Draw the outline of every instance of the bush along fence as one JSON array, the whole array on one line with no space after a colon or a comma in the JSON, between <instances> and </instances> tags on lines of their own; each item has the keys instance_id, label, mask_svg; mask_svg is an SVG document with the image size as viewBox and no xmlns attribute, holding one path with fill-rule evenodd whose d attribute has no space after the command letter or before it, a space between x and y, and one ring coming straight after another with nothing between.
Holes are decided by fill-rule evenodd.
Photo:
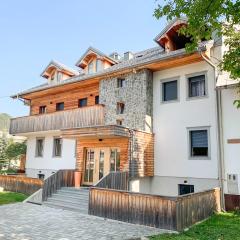
<instances>
[{"instance_id":1,"label":"bush along fence","mask_svg":"<svg viewBox=\"0 0 240 240\"><path fill-rule=\"evenodd\" d=\"M217 188L202 192L190 194L178 197L168 197L129 192L125 191L94 187L90 189L89 206L89 214L121 221L138 224L165 229L180 231L194 224L195 223L205 219L210 216L215 212L219 212L221 210L220 201L220 189Z\"/></svg>"}]
</instances>

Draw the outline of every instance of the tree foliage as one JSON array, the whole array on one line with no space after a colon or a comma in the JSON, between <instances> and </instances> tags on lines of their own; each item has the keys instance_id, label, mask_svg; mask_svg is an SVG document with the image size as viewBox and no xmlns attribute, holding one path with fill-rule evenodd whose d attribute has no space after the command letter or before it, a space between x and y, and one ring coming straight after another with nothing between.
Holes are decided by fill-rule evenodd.
<instances>
[{"instance_id":1,"label":"tree foliage","mask_svg":"<svg viewBox=\"0 0 240 240\"><path fill-rule=\"evenodd\" d=\"M11 142L13 143L10 143L7 147L5 151L6 157L10 160L15 160L22 156L22 155L26 154L26 151L27 147L25 143Z\"/></svg>"},{"instance_id":2,"label":"tree foliage","mask_svg":"<svg viewBox=\"0 0 240 240\"><path fill-rule=\"evenodd\" d=\"M240 22L240 0L163 0L161 5L160 0L156 0L158 5L154 12L154 16L158 19L165 16L170 20L174 19L175 17L186 16L188 20L188 25L181 28L179 32L191 38L192 43L188 43L186 46L187 51L191 51L196 48L200 40L210 40L214 34L223 35L226 37L225 43L228 50L224 55L219 64L222 70L229 72L232 79L240 79L240 32L237 26ZM234 102L240 107L240 99Z\"/></svg>"}]
</instances>

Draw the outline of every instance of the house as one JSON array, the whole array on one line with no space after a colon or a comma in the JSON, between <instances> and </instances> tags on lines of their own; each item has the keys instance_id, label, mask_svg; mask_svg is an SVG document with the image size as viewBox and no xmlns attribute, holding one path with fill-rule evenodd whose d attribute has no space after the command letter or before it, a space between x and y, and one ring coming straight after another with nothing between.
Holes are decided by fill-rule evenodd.
<instances>
[{"instance_id":1,"label":"house","mask_svg":"<svg viewBox=\"0 0 240 240\"><path fill-rule=\"evenodd\" d=\"M26 175L35 178L46 178L60 169L75 169L79 181L75 185L93 185L110 172L121 171L129 171L131 179L130 190L137 192L173 196L206 190L218 186L222 187L225 193L239 194L240 186L238 179L240 175L240 166L237 159L240 154L240 127L238 123L240 119L240 111L232 105L237 96L236 81L229 80L228 74L218 71L216 59L221 59L225 49L222 38L214 38L200 43L198 49L192 53L185 52L184 46L190 39L178 34L177 30L188 22L185 18L172 20L154 40L157 46L137 53L127 52L121 57L117 52L107 55L90 46L77 62L75 70L55 61L51 61L41 75L47 81L43 84L12 96L28 102L30 109L30 116L12 119L10 133L27 137L27 146Z\"/></svg>"}]
</instances>

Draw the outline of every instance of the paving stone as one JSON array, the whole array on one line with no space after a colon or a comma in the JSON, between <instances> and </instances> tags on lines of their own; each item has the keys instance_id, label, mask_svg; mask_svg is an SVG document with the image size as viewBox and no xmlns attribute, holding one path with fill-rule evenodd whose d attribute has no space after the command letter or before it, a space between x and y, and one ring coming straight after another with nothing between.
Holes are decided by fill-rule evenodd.
<instances>
[{"instance_id":1,"label":"paving stone","mask_svg":"<svg viewBox=\"0 0 240 240\"><path fill-rule=\"evenodd\" d=\"M168 231L159 229L143 226L126 223L87 215L76 212L74 212L26 203L19 203L15 204L12 204L0 206L0 240L66 240L85 239L92 240L90 239L109 240L132 239L138 239L144 236L149 236L163 233Z\"/></svg>"}]
</instances>

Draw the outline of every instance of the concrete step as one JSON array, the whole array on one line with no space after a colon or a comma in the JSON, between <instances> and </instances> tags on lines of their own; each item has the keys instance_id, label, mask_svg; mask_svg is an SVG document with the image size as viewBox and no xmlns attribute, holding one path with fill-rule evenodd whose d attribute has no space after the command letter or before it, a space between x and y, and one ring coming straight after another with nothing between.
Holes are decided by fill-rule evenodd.
<instances>
[{"instance_id":1,"label":"concrete step","mask_svg":"<svg viewBox=\"0 0 240 240\"><path fill-rule=\"evenodd\" d=\"M57 204L49 202L45 202L44 205L50 207L60 209L67 210L71 211L78 212L85 214L88 214L88 208L71 206L62 204L60 205L61 204Z\"/></svg>"},{"instance_id":2,"label":"concrete step","mask_svg":"<svg viewBox=\"0 0 240 240\"><path fill-rule=\"evenodd\" d=\"M87 201L89 200L89 196L79 195L80 196L74 195L69 195L57 193L55 194L54 195L53 193L52 198L64 199L62 200L66 199L74 201L76 200L77 201L83 201L81 200Z\"/></svg>"},{"instance_id":3,"label":"concrete step","mask_svg":"<svg viewBox=\"0 0 240 240\"><path fill-rule=\"evenodd\" d=\"M82 191L78 190L80 191L65 190L61 190L63 189L59 190L58 189L57 193L61 194L77 196L81 195L88 196L89 195L89 191L84 190Z\"/></svg>"},{"instance_id":4,"label":"concrete step","mask_svg":"<svg viewBox=\"0 0 240 240\"><path fill-rule=\"evenodd\" d=\"M60 204L62 203L72 205L80 206L85 205L83 206L88 206L88 201L86 200L78 201L70 199L66 199L54 198L49 198L47 202L51 202L60 203Z\"/></svg>"}]
</instances>

